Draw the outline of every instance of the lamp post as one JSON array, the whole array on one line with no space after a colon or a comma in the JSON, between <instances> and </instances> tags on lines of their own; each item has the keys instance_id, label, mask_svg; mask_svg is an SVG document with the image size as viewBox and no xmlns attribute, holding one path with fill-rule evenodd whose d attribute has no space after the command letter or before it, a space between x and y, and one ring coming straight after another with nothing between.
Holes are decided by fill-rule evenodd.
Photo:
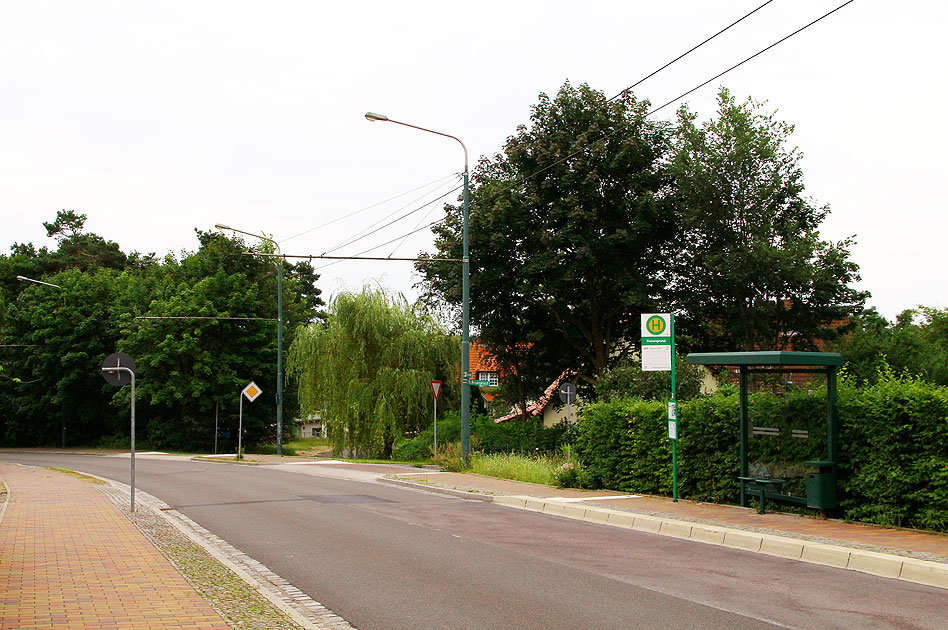
<instances>
[{"instance_id":1,"label":"lamp post","mask_svg":"<svg viewBox=\"0 0 948 630\"><path fill-rule=\"evenodd\" d=\"M215 227L220 230L227 230L255 237L272 243L276 248L279 255L278 264L277 290L278 294L277 341L277 417L277 454L282 455L283 378L282 359L282 334L283 330L282 311L282 287L283 265L282 253L279 243L268 237L241 230L221 224L216 224Z\"/></svg>"},{"instance_id":2,"label":"lamp post","mask_svg":"<svg viewBox=\"0 0 948 630\"><path fill-rule=\"evenodd\" d=\"M469 308L470 296L469 238L469 180L468 151L463 142L456 136L395 120L383 115L367 111L365 118L370 121L390 122L415 129L453 139L459 143L464 151L462 237L462 305L461 390L461 436L462 458L467 464L469 453L470 372Z\"/></svg>"},{"instance_id":3,"label":"lamp post","mask_svg":"<svg viewBox=\"0 0 948 630\"><path fill-rule=\"evenodd\" d=\"M62 286L37 280L17 274L16 279L20 281L24 281L55 288L62 290ZM64 409L62 417L62 425L61 440L62 448L65 449L66 435L66 413Z\"/></svg>"},{"instance_id":4,"label":"lamp post","mask_svg":"<svg viewBox=\"0 0 948 630\"><path fill-rule=\"evenodd\" d=\"M22 281L26 281L46 286L55 287L53 288L61 289L62 287L58 285L37 280L27 277L21 275L17 275L15 279Z\"/></svg>"}]
</instances>

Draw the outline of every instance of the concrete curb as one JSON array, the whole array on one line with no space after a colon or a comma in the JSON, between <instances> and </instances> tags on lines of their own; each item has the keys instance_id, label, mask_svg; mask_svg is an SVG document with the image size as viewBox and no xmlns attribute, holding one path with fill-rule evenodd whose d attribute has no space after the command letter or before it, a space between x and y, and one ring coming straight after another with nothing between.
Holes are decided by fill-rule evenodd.
<instances>
[{"instance_id":1,"label":"concrete curb","mask_svg":"<svg viewBox=\"0 0 948 630\"><path fill-rule=\"evenodd\" d=\"M667 536L816 564L855 571L948 590L948 564L923 560L782 536L735 529L611 509L565 502L554 499L515 495L487 495L466 491L436 487L409 481L387 478L378 478L383 482L466 498L487 501L504 506Z\"/></svg>"},{"instance_id":2,"label":"concrete curb","mask_svg":"<svg viewBox=\"0 0 948 630\"><path fill-rule=\"evenodd\" d=\"M453 496L459 498L489 502L494 501L494 496L490 495L435 486L422 483L382 476L377 478L377 481L392 485L408 487L427 491L438 494Z\"/></svg>"},{"instance_id":3,"label":"concrete curb","mask_svg":"<svg viewBox=\"0 0 948 630\"><path fill-rule=\"evenodd\" d=\"M160 517L187 538L203 549L215 560L231 571L273 605L289 617L304 630L343 630L353 628L350 624L270 570L199 525L158 498L136 487L136 507L147 509ZM81 473L105 482L111 488L119 492L126 498L130 495L130 485L89 473Z\"/></svg>"}]
</instances>

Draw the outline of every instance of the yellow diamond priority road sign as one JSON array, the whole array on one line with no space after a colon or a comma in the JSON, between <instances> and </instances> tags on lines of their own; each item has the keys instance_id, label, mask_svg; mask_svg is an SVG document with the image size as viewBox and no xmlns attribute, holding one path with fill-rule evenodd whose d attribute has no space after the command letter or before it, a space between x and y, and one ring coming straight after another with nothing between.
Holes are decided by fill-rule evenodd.
<instances>
[{"instance_id":1,"label":"yellow diamond priority road sign","mask_svg":"<svg viewBox=\"0 0 948 630\"><path fill-rule=\"evenodd\" d=\"M253 381L242 390L242 394L251 402L252 402L263 392Z\"/></svg>"}]
</instances>

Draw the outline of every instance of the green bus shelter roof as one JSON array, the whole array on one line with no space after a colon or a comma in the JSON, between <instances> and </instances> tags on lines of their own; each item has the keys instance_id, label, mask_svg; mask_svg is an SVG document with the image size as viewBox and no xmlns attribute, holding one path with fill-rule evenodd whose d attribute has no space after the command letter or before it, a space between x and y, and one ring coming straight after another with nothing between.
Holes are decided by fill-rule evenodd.
<instances>
[{"instance_id":1,"label":"green bus shelter roof","mask_svg":"<svg viewBox=\"0 0 948 630\"><path fill-rule=\"evenodd\" d=\"M842 356L838 353L816 352L778 351L756 351L752 352L689 353L685 360L690 364L704 365L763 366L842 366Z\"/></svg>"}]
</instances>

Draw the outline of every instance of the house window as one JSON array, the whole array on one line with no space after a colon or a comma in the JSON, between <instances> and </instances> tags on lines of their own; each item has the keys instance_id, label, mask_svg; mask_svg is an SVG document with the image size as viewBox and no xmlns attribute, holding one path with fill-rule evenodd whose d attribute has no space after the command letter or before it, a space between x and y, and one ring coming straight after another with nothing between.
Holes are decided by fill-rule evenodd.
<instances>
[{"instance_id":1,"label":"house window","mask_svg":"<svg viewBox=\"0 0 948 630\"><path fill-rule=\"evenodd\" d=\"M486 372L488 371L483 371L478 373L478 380L485 381L489 381L489 386L494 387L499 385L499 372L494 371Z\"/></svg>"}]
</instances>

